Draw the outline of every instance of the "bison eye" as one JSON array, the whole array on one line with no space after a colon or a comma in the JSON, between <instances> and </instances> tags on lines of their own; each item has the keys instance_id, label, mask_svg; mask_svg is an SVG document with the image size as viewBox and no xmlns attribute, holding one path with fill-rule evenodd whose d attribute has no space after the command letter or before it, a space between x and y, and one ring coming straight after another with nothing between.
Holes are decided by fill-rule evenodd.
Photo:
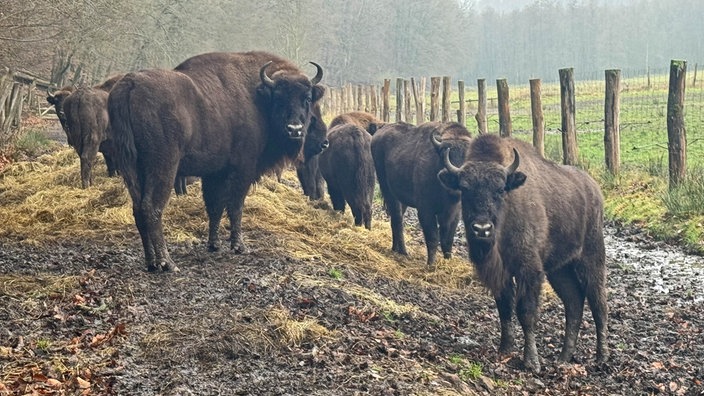
<instances>
[{"instance_id":1,"label":"bison eye","mask_svg":"<svg viewBox=\"0 0 704 396\"><path fill-rule=\"evenodd\" d=\"M496 194L498 195L502 195L505 194L505 190L503 187L496 190Z\"/></svg>"}]
</instances>

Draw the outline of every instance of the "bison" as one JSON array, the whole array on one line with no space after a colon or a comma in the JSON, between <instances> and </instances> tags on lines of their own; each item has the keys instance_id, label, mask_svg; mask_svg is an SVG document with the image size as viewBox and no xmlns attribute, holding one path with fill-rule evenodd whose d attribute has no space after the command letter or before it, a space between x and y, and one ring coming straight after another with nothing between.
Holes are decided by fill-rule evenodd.
<instances>
[{"instance_id":1,"label":"bison","mask_svg":"<svg viewBox=\"0 0 704 396\"><path fill-rule=\"evenodd\" d=\"M371 154L371 136L367 131L356 125L350 124L339 124L328 131L329 147L320 154L319 164L321 173L326 182L328 191L334 210L344 211L346 203L350 206L356 225L371 229L372 203L374 193L375 179L374 163Z\"/></svg>"},{"instance_id":2,"label":"bison","mask_svg":"<svg viewBox=\"0 0 704 396\"><path fill-rule=\"evenodd\" d=\"M83 87L75 89L68 87L63 88L55 94L48 93L47 101L55 107L57 115L66 134L69 145L75 149L80 158L82 188L86 188L92 185L92 168L95 162L98 151L102 153L108 169L109 176L116 176L116 167L114 163L114 148L109 136L109 123L107 109L107 103L108 93L112 87L123 75L117 75L94 87Z\"/></svg>"},{"instance_id":3,"label":"bison","mask_svg":"<svg viewBox=\"0 0 704 396\"><path fill-rule=\"evenodd\" d=\"M558 165L542 158L529 144L519 140L483 134L472 141L464 163L445 156L445 167L437 176L445 186L461 194L463 219L470 256L480 279L493 293L500 318L501 337L499 352L506 353L514 346L511 322L514 308L524 333L524 366L539 373L540 364L535 341L535 328L539 313L539 299L545 276L565 306L566 324L560 360L570 362L574 353L582 319L585 297L589 304L596 327L597 343L596 356L599 363L607 360L607 314L605 252L603 232L603 200L599 186L588 174L574 167Z\"/></svg>"},{"instance_id":4,"label":"bison","mask_svg":"<svg viewBox=\"0 0 704 396\"><path fill-rule=\"evenodd\" d=\"M323 197L323 190L324 186L323 179L319 166L319 154L329 147L329 142L326 136L328 129L323 119L319 107L315 107L313 112L308 130L308 137L304 144L304 156L303 161L298 163L296 167L297 176L304 194L312 200L317 200Z\"/></svg>"},{"instance_id":5,"label":"bison","mask_svg":"<svg viewBox=\"0 0 704 396\"><path fill-rule=\"evenodd\" d=\"M465 127L457 123L446 123L430 122L416 126L405 123L387 124L375 133L371 142L371 149L377 176L385 207L390 218L392 230L392 251L407 255L403 231L403 216L408 206L416 208L427 250L427 264L431 266L435 263L438 241L445 258L450 258L455 233L460 217L460 195L455 191L443 187L437 177L438 172L444 167L442 154L446 151L453 160L459 162L464 161L465 152L471 140L471 135Z\"/></svg>"},{"instance_id":6,"label":"bison","mask_svg":"<svg viewBox=\"0 0 704 396\"><path fill-rule=\"evenodd\" d=\"M268 171L274 169L284 161L296 159L302 150L312 113L325 89L319 84L324 70L313 62L318 72L311 80L290 61L270 53L254 51L237 53L218 52L202 54L188 59L172 70L150 69L128 74L114 86L108 100L110 121L118 150L118 165L132 199L135 221L142 240L148 271L174 269L164 240L162 224L162 214L170 196L170 187L176 176L201 176L204 201L209 221L208 250L218 250L218 229L223 212L227 209L230 225L230 246L237 254L247 251L241 232L242 211L245 198L252 184Z\"/></svg>"}]
</instances>

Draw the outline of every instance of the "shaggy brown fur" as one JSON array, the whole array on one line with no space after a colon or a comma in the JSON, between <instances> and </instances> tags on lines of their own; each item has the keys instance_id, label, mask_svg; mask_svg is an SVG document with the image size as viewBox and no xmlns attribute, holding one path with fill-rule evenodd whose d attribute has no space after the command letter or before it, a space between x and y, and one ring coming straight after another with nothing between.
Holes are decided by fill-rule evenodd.
<instances>
[{"instance_id":1,"label":"shaggy brown fur","mask_svg":"<svg viewBox=\"0 0 704 396\"><path fill-rule=\"evenodd\" d=\"M144 247L146 264L149 270L170 269L173 265L164 240L161 215L169 199L171 186L176 176L200 176L209 223L208 249L217 251L219 243L217 233L222 215L226 207L231 225L230 240L231 248L237 253L246 251L241 232L242 208L250 186L264 174L286 161L294 161L302 150L313 108L323 96L324 88L317 84L322 77L322 67L312 80L290 61L266 52L208 53L189 58L173 70L152 69L128 74L113 86L108 102L110 121L119 152L119 167L132 198L135 219Z\"/></svg>"},{"instance_id":2,"label":"shaggy brown fur","mask_svg":"<svg viewBox=\"0 0 704 396\"><path fill-rule=\"evenodd\" d=\"M367 131L370 135L374 135L376 131L385 125L383 121L377 118L373 114L357 111L353 111L336 116L330 123L329 128L344 124L350 124L358 126Z\"/></svg>"},{"instance_id":3,"label":"shaggy brown fur","mask_svg":"<svg viewBox=\"0 0 704 396\"><path fill-rule=\"evenodd\" d=\"M462 193L462 212L471 259L481 280L494 294L501 321L501 353L511 350L513 342L511 319L515 309L524 332L524 363L530 370L541 371L535 341L535 325L538 319L539 296L545 276L565 305L566 325L561 360L568 361L572 359L582 319L585 298L589 303L596 326L597 340L597 361L604 362L608 358L607 335L606 273L603 228L603 199L598 185L588 174L573 167L557 165L540 157L531 145L519 140L483 134L472 142L465 163L446 158L446 168L437 175L444 185Z\"/></svg>"},{"instance_id":4,"label":"shaggy brown fur","mask_svg":"<svg viewBox=\"0 0 704 396\"><path fill-rule=\"evenodd\" d=\"M320 170L327 184L328 191L334 210L344 211L345 205L349 205L357 226L364 225L366 229L371 229L372 213L372 204L374 192L375 179L374 164L372 159L370 146L372 137L369 133L360 127L352 124L341 124L330 129L328 133L328 138L330 145L320 156Z\"/></svg>"},{"instance_id":5,"label":"shaggy brown fur","mask_svg":"<svg viewBox=\"0 0 704 396\"><path fill-rule=\"evenodd\" d=\"M456 162L463 162L471 137L469 131L458 123L441 124L435 121L417 126L405 123L387 124L376 132L372 139L371 148L377 176L387 212L390 218L392 230L392 251L407 255L403 231L403 215L407 206L416 208L427 248L427 264L431 267L434 263L439 242L445 258L451 257L453 240L460 216L460 195L455 191L444 188L436 176L443 167L443 155L446 151ZM438 145L433 143L436 138L442 142Z\"/></svg>"}]
</instances>

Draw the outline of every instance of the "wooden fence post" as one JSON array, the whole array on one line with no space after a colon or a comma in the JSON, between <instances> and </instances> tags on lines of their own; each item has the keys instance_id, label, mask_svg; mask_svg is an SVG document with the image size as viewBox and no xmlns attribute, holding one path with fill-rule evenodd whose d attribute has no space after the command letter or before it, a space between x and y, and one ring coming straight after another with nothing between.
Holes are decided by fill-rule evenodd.
<instances>
[{"instance_id":1,"label":"wooden fence post","mask_svg":"<svg viewBox=\"0 0 704 396\"><path fill-rule=\"evenodd\" d=\"M382 90L382 121L386 122L390 122L390 108L389 103L390 97L389 99L390 93L390 79L384 79L384 84Z\"/></svg>"},{"instance_id":2,"label":"wooden fence post","mask_svg":"<svg viewBox=\"0 0 704 396\"><path fill-rule=\"evenodd\" d=\"M397 78L396 81L396 117L395 122L402 122L403 106L403 78Z\"/></svg>"},{"instance_id":3,"label":"wooden fence post","mask_svg":"<svg viewBox=\"0 0 704 396\"><path fill-rule=\"evenodd\" d=\"M377 93L377 87L374 85L370 85L370 100L371 98L370 107L370 113L374 115L375 117L379 116L378 112Z\"/></svg>"},{"instance_id":4,"label":"wooden fence post","mask_svg":"<svg viewBox=\"0 0 704 396\"><path fill-rule=\"evenodd\" d=\"M686 61L682 60L671 60L667 112L668 146L669 168L669 189L673 188L683 181L686 174L686 132L684 120L684 107L685 91L686 69Z\"/></svg>"},{"instance_id":5,"label":"wooden fence post","mask_svg":"<svg viewBox=\"0 0 704 396\"><path fill-rule=\"evenodd\" d=\"M485 79L477 79L478 95L478 105L477 112L475 118L477 122L479 134L484 134L488 133L487 124L487 103L486 84Z\"/></svg>"},{"instance_id":6,"label":"wooden fence post","mask_svg":"<svg viewBox=\"0 0 704 396\"><path fill-rule=\"evenodd\" d=\"M563 163L567 165L576 165L578 161L578 152L576 132L575 107L575 98L573 72L573 68L564 68L559 70L561 97L562 138L563 158Z\"/></svg>"},{"instance_id":7,"label":"wooden fence post","mask_svg":"<svg viewBox=\"0 0 704 396\"><path fill-rule=\"evenodd\" d=\"M363 86L359 86L364 90L365 100L365 106L363 110L364 111L368 113L370 112L371 106L371 92L369 88L365 89Z\"/></svg>"},{"instance_id":8,"label":"wooden fence post","mask_svg":"<svg viewBox=\"0 0 704 396\"><path fill-rule=\"evenodd\" d=\"M404 120L408 123L412 123L412 115L413 109L411 105L411 95L410 91L409 80L404 79L403 83L404 95Z\"/></svg>"},{"instance_id":9,"label":"wooden fence post","mask_svg":"<svg viewBox=\"0 0 704 396\"><path fill-rule=\"evenodd\" d=\"M352 111L356 108L356 104L355 100L356 100L354 92L354 88L352 84L353 83L348 83L347 86L347 91L348 99L347 103L349 108L345 111L347 112Z\"/></svg>"},{"instance_id":10,"label":"wooden fence post","mask_svg":"<svg viewBox=\"0 0 704 396\"><path fill-rule=\"evenodd\" d=\"M497 89L500 131L500 136L505 137L510 137L512 133L512 126L510 114L509 95L509 87L506 79L496 79Z\"/></svg>"},{"instance_id":11,"label":"wooden fence post","mask_svg":"<svg viewBox=\"0 0 704 396\"><path fill-rule=\"evenodd\" d=\"M417 85L412 77L411 82L412 86L416 110L416 125L419 125L425 122L425 93L426 79L425 77L421 77Z\"/></svg>"},{"instance_id":12,"label":"wooden fence post","mask_svg":"<svg viewBox=\"0 0 704 396\"><path fill-rule=\"evenodd\" d=\"M531 108L533 132L533 145L541 156L545 157L544 148L544 118L542 106L541 89L541 79L529 79L530 87Z\"/></svg>"},{"instance_id":13,"label":"wooden fence post","mask_svg":"<svg viewBox=\"0 0 704 396\"><path fill-rule=\"evenodd\" d=\"M458 80L458 91L459 109L457 114L458 118L457 120L462 126L466 127L466 113L465 90L465 84L463 80Z\"/></svg>"},{"instance_id":14,"label":"wooden fence post","mask_svg":"<svg viewBox=\"0 0 704 396\"><path fill-rule=\"evenodd\" d=\"M431 92L430 96L431 100L430 121L438 121L439 105L439 97L440 81L440 77L431 77Z\"/></svg>"},{"instance_id":15,"label":"wooden fence post","mask_svg":"<svg viewBox=\"0 0 704 396\"><path fill-rule=\"evenodd\" d=\"M364 99L363 86L358 84L357 89L357 102L356 111L363 111L365 106Z\"/></svg>"},{"instance_id":16,"label":"wooden fence post","mask_svg":"<svg viewBox=\"0 0 704 396\"><path fill-rule=\"evenodd\" d=\"M696 87L697 77L698 64L696 63L695 63L693 79L692 84L692 88L694 88Z\"/></svg>"},{"instance_id":17,"label":"wooden fence post","mask_svg":"<svg viewBox=\"0 0 704 396\"><path fill-rule=\"evenodd\" d=\"M449 76L444 76L442 80L443 87L442 88L442 122L446 123L450 121L451 117L450 112L451 114L451 80Z\"/></svg>"},{"instance_id":18,"label":"wooden fence post","mask_svg":"<svg viewBox=\"0 0 704 396\"><path fill-rule=\"evenodd\" d=\"M605 70L605 107L604 126L605 132L604 136L605 164L608 171L615 175L619 174L620 162L620 101L621 79L621 71L617 69Z\"/></svg>"}]
</instances>

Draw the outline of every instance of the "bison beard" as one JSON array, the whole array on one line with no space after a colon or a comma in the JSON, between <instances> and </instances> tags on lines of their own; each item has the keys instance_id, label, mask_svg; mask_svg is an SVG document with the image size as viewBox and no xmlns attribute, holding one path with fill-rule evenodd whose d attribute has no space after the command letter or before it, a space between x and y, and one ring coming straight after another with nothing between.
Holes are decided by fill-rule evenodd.
<instances>
[{"instance_id":1,"label":"bison beard","mask_svg":"<svg viewBox=\"0 0 704 396\"><path fill-rule=\"evenodd\" d=\"M541 369L535 341L535 326L538 319L540 293L545 276L565 306L566 324L560 361L570 361L574 355L586 297L595 322L597 339L597 362L604 362L608 359L605 249L603 234L603 199L598 185L584 172L572 167L558 165L541 158L529 144L515 139L502 139L495 135L482 135L472 142L466 162L457 168L446 155L445 168L437 175L444 185L462 193L462 213L470 255L480 279L494 294L501 324L500 353L508 352L513 346L511 319L515 310L524 333L524 365L537 373Z\"/></svg>"},{"instance_id":2,"label":"bison beard","mask_svg":"<svg viewBox=\"0 0 704 396\"><path fill-rule=\"evenodd\" d=\"M295 161L301 153L311 114L325 90L318 83L322 77L322 68L314 63L318 71L312 81L289 61L265 52L209 53L190 58L172 70L151 69L129 74L117 83L110 93L108 104L111 125L118 152L118 165L133 202L133 212L143 245L147 267L151 271L174 267L163 237L162 216L176 176L201 176L203 196L209 220L208 249L217 251L219 222L226 207L231 226L230 238L231 248L238 253L246 251L241 232L242 207L250 186L262 175L287 160Z\"/></svg>"}]
</instances>

